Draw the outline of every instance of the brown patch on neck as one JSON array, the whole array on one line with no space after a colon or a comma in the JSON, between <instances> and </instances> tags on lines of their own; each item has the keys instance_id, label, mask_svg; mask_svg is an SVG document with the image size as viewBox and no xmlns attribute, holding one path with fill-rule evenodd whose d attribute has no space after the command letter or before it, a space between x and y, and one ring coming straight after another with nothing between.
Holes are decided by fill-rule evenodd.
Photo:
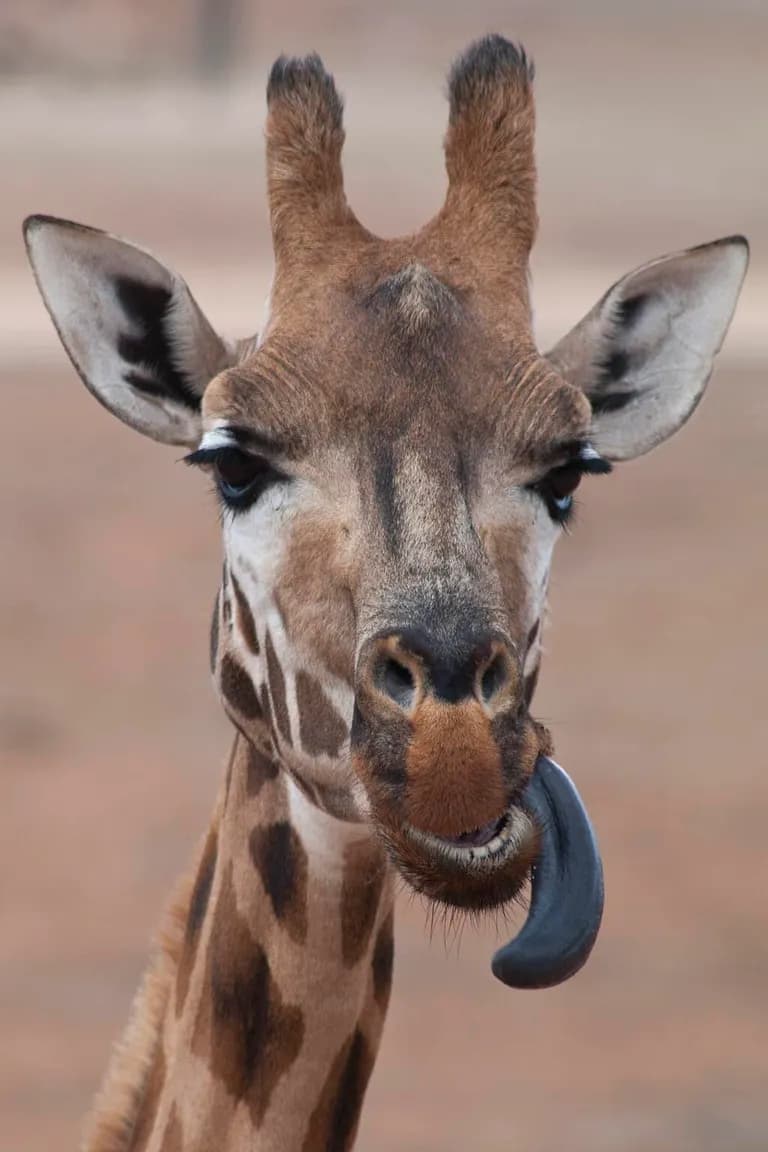
<instances>
[{"instance_id":1,"label":"brown patch on neck","mask_svg":"<svg viewBox=\"0 0 768 1152\"><path fill-rule=\"evenodd\" d=\"M275 759L264 750L248 740L246 751L246 792L249 797L258 796L265 784L275 780L279 774L279 767Z\"/></svg>"},{"instance_id":2,"label":"brown patch on neck","mask_svg":"<svg viewBox=\"0 0 768 1152\"><path fill-rule=\"evenodd\" d=\"M221 664L220 679L220 688L225 701L236 714L248 720L252 720L261 716L261 708L252 682L246 670L227 652L223 657Z\"/></svg>"},{"instance_id":3,"label":"brown patch on neck","mask_svg":"<svg viewBox=\"0 0 768 1152\"><path fill-rule=\"evenodd\" d=\"M176 985L176 1013L177 1019L181 1014L185 1004L202 928L208 906L215 873L218 840L216 828L212 827L208 834L192 891L186 922L183 945L177 970Z\"/></svg>"},{"instance_id":4,"label":"brown patch on neck","mask_svg":"<svg viewBox=\"0 0 768 1152\"><path fill-rule=\"evenodd\" d=\"M374 948L372 960L372 974L374 999L383 1013L387 1011L392 981L394 958L394 908L389 913L381 925Z\"/></svg>"},{"instance_id":5,"label":"brown patch on neck","mask_svg":"<svg viewBox=\"0 0 768 1152\"><path fill-rule=\"evenodd\" d=\"M298 710L301 742L303 749L311 755L324 754L330 757L337 756L348 734L346 726L326 696L317 680L303 670L298 672L296 679L297 705Z\"/></svg>"},{"instance_id":6,"label":"brown patch on neck","mask_svg":"<svg viewBox=\"0 0 768 1152\"><path fill-rule=\"evenodd\" d=\"M368 948L383 890L386 871L386 866L382 851L375 842L363 841L353 841L345 848L341 912L341 936L342 954L345 965L350 967L360 962Z\"/></svg>"},{"instance_id":7,"label":"brown patch on neck","mask_svg":"<svg viewBox=\"0 0 768 1152\"><path fill-rule=\"evenodd\" d=\"M249 839L249 848L252 861L260 876L277 921L284 926L295 943L302 944L306 941L307 926L308 858L299 836L287 821L283 820L265 827L257 827L252 830Z\"/></svg>"},{"instance_id":8,"label":"brown patch on neck","mask_svg":"<svg viewBox=\"0 0 768 1152\"><path fill-rule=\"evenodd\" d=\"M231 862L223 876L209 943L203 993L192 1037L192 1052L208 1062L212 1074L236 1101L242 1100L247 1104L255 1128L262 1123L275 1088L297 1058L303 1041L305 1027L302 1009L285 1003L265 951L253 937L247 922L238 911Z\"/></svg>"},{"instance_id":9,"label":"brown patch on neck","mask_svg":"<svg viewBox=\"0 0 768 1152\"><path fill-rule=\"evenodd\" d=\"M330 1070L319 1099L311 1115L307 1132L301 1152L347 1152L353 1146L365 1092L374 1064L374 1057L361 1030L357 1027L352 1035L341 1048Z\"/></svg>"},{"instance_id":10,"label":"brown patch on neck","mask_svg":"<svg viewBox=\"0 0 768 1152\"><path fill-rule=\"evenodd\" d=\"M407 778L405 801L407 819L416 827L441 836L455 836L483 825L501 815L507 803L500 751L492 732L491 722L478 703L446 704L428 697L418 708L412 720L413 733L406 756Z\"/></svg>"}]
</instances>

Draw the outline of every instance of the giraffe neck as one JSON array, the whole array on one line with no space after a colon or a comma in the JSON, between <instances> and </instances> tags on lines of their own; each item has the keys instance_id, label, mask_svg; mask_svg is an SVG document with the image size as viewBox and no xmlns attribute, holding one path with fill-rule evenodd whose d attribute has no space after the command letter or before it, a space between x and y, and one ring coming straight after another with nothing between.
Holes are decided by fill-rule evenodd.
<instances>
[{"instance_id":1,"label":"giraffe neck","mask_svg":"<svg viewBox=\"0 0 768 1152\"><path fill-rule=\"evenodd\" d=\"M191 892L176 911L181 939L167 942L146 979L133 1020L105 1086L85 1152L315 1152L352 1147L365 1089L376 1057L388 1001L392 964L393 897L389 868L367 825L339 821L313 804L271 757L238 735L224 787L201 856Z\"/></svg>"}]
</instances>

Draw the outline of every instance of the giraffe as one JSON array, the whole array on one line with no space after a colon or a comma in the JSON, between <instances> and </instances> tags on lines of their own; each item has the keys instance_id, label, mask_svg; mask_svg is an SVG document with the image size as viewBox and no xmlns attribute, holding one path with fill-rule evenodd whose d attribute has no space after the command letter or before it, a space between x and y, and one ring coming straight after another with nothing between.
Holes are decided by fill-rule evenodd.
<instances>
[{"instance_id":1,"label":"giraffe","mask_svg":"<svg viewBox=\"0 0 768 1152\"><path fill-rule=\"evenodd\" d=\"M148 253L108 234L44 215L27 218L24 237L38 286L72 364L95 397L129 426L162 442L186 446L189 463L212 473L221 509L224 561L210 629L211 670L235 737L223 784L193 874L178 891L92 1115L84 1146L87 1152L339 1152L352 1146L384 1023L393 972L393 892L397 876L434 906L477 912L509 903L533 873L532 909L519 936L496 954L494 972L512 986L542 986L567 978L585 961L597 933L603 900L599 856L579 795L553 760L550 733L531 716L552 552L570 516L578 483L648 451L677 431L700 400L732 316L749 258L746 241L737 235L656 260L622 277L557 346L542 355L533 339L528 261L536 230L533 69L522 49L494 34L471 45L450 72L446 198L438 214L413 236L381 241L362 226L344 199L342 103L318 56L276 61L267 86L267 180L275 270L265 322L257 338L228 342L213 330L182 279Z\"/></svg>"}]
</instances>

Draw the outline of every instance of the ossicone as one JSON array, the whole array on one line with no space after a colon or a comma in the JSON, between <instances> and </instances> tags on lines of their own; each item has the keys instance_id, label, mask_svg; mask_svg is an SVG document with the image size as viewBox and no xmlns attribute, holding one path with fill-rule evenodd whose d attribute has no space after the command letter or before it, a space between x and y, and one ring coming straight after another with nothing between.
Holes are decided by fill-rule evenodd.
<instances>
[{"instance_id":1,"label":"ossicone","mask_svg":"<svg viewBox=\"0 0 768 1152\"><path fill-rule=\"evenodd\" d=\"M329 230L355 222L344 195L341 155L344 138L342 101L332 77L325 69L320 57L314 54L301 58L278 57L272 68L267 85L268 116L266 125L268 194L275 254L279 261L288 250L298 252L310 250L328 236Z\"/></svg>"},{"instance_id":2,"label":"ossicone","mask_svg":"<svg viewBox=\"0 0 768 1152\"><path fill-rule=\"evenodd\" d=\"M536 232L534 137L535 119L532 82L534 69L523 48L496 34L474 42L455 62L449 74L449 122L445 145L449 189L443 214L452 227L471 234L473 243L482 251L498 252L500 244L518 266L526 261Z\"/></svg>"}]
</instances>

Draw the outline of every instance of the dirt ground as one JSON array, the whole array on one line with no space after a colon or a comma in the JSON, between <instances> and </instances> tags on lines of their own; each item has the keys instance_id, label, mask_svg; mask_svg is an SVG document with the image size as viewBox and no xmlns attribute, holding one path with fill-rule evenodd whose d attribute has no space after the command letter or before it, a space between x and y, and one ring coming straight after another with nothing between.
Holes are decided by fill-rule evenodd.
<instances>
[{"instance_id":1,"label":"dirt ground","mask_svg":"<svg viewBox=\"0 0 768 1152\"><path fill-rule=\"evenodd\" d=\"M553 729L559 758L577 778L600 834L607 879L607 917L593 959L573 982L549 993L512 993L490 976L493 932L466 929L459 948L428 940L422 910L405 902L399 907L395 991L358 1144L365 1152L754 1152L768 1148L768 1012L766 686L768 547L766 543L768 311L766 124L768 16L757 5L651 4L624 22L596 0L555 18L556 6L522 4L519 25L500 4L422 5L411 36L404 6L339 29L314 19L311 45L324 51L348 95L349 195L370 227L387 234L409 229L438 206L441 193L442 71L462 42L492 25L527 40L538 63L541 236L535 262L537 309L544 339L565 329L621 274L650 256L739 230L753 241L753 263L743 305L705 401L682 435L652 456L585 486L578 524L557 555L545 665L535 709ZM282 48L308 47L290 28L290 5L275 6L275 28L254 47L254 66L223 93L154 83L137 90L24 82L0 91L0 379L4 427L0 469L0 635L0 1151L31 1152L76 1148L81 1122L127 1011L170 885L188 862L212 805L228 744L228 728L207 681L207 620L220 568L216 515L204 481L176 463L178 455L126 431L85 393L56 343L25 268L17 227L25 212L47 211L110 228L152 248L183 272L213 319L235 335L257 327L269 274L261 136L263 65Z\"/></svg>"}]
</instances>

